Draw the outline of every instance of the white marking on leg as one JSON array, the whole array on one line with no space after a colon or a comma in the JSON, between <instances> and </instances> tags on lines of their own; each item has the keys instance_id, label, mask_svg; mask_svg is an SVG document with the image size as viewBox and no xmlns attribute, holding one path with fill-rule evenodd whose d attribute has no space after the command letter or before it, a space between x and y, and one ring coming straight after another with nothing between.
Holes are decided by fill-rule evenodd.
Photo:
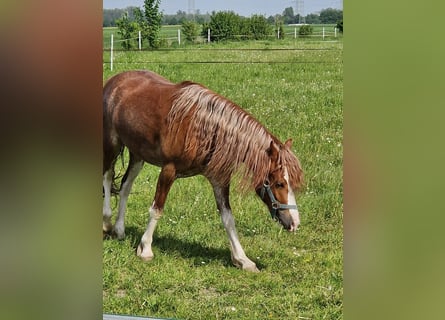
<instances>
[{"instance_id":1,"label":"white marking on leg","mask_svg":"<svg viewBox=\"0 0 445 320\"><path fill-rule=\"evenodd\" d=\"M143 166L143 161L133 163L133 167L131 168L125 181L121 187L119 194L120 201L119 202L119 206L118 213L114 228L114 231L118 239L123 239L125 236L125 217L127 205L127 201L134 181L137 176L141 170Z\"/></svg>"},{"instance_id":2,"label":"white marking on leg","mask_svg":"<svg viewBox=\"0 0 445 320\"><path fill-rule=\"evenodd\" d=\"M290 230L288 231L293 231L297 230L297 229L300 224L300 220L298 208L296 209L289 209L290 214L293 222ZM284 177L288 185L288 205L293 205L297 206L294 193L290 186L289 182L289 178L287 170L287 168L284 168L285 172Z\"/></svg>"},{"instance_id":3,"label":"white marking on leg","mask_svg":"<svg viewBox=\"0 0 445 320\"><path fill-rule=\"evenodd\" d=\"M245 270L256 272L259 271L256 266L254 262L249 259L246 255L240 243L237 233L233 216L229 209L224 209L221 213L221 218L224 226L228 235L231 247L232 261L236 266Z\"/></svg>"},{"instance_id":4,"label":"white marking on leg","mask_svg":"<svg viewBox=\"0 0 445 320\"><path fill-rule=\"evenodd\" d=\"M112 218L111 199L111 188L112 184L113 170L111 169L104 173L103 178L104 197L103 204L103 232L107 232L111 231L112 227L111 216Z\"/></svg>"},{"instance_id":5,"label":"white marking on leg","mask_svg":"<svg viewBox=\"0 0 445 320\"><path fill-rule=\"evenodd\" d=\"M240 243L237 233L233 216L228 202L229 200L227 196L224 191L225 189L213 184L215 198L217 202L220 211L221 217L222 222L224 226L230 242L232 261L234 265L245 270L255 272L259 272L254 262L249 259L246 255Z\"/></svg>"},{"instance_id":6,"label":"white marking on leg","mask_svg":"<svg viewBox=\"0 0 445 320\"><path fill-rule=\"evenodd\" d=\"M149 210L150 214L150 218L148 223L147 228L141 239L140 243L137 250L137 255L143 259L147 261L151 260L154 256L151 246L153 239L153 234L155 230L157 224L162 215L162 210L154 208L154 202Z\"/></svg>"}]
</instances>

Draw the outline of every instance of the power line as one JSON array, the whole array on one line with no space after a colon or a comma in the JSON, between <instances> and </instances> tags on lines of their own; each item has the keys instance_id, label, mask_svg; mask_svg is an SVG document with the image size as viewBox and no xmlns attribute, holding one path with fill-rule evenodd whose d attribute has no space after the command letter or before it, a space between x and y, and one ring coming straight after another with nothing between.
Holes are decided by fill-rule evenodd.
<instances>
[{"instance_id":1,"label":"power line","mask_svg":"<svg viewBox=\"0 0 445 320\"><path fill-rule=\"evenodd\" d=\"M188 14L194 16L195 14L195 1L193 0L188 0Z\"/></svg>"},{"instance_id":2,"label":"power line","mask_svg":"<svg viewBox=\"0 0 445 320\"><path fill-rule=\"evenodd\" d=\"M295 0L296 4L296 9L297 13L299 16L299 24L305 24L304 4L304 0Z\"/></svg>"}]
</instances>

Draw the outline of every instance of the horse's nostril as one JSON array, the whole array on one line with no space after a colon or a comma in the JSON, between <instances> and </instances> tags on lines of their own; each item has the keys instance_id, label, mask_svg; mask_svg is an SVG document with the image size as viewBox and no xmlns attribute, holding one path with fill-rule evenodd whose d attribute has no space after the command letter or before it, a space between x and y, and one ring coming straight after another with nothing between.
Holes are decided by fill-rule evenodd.
<instances>
[{"instance_id":1,"label":"horse's nostril","mask_svg":"<svg viewBox=\"0 0 445 320\"><path fill-rule=\"evenodd\" d=\"M289 230L292 231L296 231L298 229L299 225L299 223L292 222Z\"/></svg>"}]
</instances>

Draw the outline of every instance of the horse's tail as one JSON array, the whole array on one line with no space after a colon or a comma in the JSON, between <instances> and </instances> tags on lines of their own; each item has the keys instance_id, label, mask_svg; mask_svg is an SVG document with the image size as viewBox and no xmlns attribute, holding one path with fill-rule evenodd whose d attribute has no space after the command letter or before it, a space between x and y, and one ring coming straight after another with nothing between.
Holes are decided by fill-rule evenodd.
<instances>
[{"instance_id":1,"label":"horse's tail","mask_svg":"<svg viewBox=\"0 0 445 320\"><path fill-rule=\"evenodd\" d=\"M125 168L124 157L124 152L125 148L124 145L121 145L120 149L112 164L113 172L112 170L113 175L112 177L111 194L114 195L118 195L122 185L122 183L118 184L120 183L117 181L122 181L123 174L121 173L117 174L116 176L115 165L119 158L121 161L121 168ZM120 173L124 170L119 170Z\"/></svg>"}]
</instances>

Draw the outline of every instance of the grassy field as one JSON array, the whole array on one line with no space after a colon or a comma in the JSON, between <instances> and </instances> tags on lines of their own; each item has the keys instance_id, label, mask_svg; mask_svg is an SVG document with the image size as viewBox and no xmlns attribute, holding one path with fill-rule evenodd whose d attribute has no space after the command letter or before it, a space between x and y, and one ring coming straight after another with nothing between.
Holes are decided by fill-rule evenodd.
<instances>
[{"instance_id":1,"label":"grassy field","mask_svg":"<svg viewBox=\"0 0 445 320\"><path fill-rule=\"evenodd\" d=\"M109 52L104 52L103 77L104 81L118 72L135 69L153 70L174 82L189 80L199 82L235 102L252 114L282 141L290 137L294 140L293 149L300 159L305 172L306 188L297 196L302 224L296 233L287 232L271 219L267 209L253 193L241 194L234 187L231 191L231 203L241 242L247 254L262 271L257 274L244 272L232 266L227 236L220 220L209 183L201 176L177 180L173 186L166 204L165 213L155 233L153 247L155 259L145 264L136 257L135 250L148 222L148 208L152 202L159 168L146 164L136 181L128 205L126 239L122 241L108 239L103 241L103 312L181 319L342 319L343 277L343 213L342 194L343 117L342 110L343 84L342 41L330 42L318 42L287 39L282 41L265 41L202 45L176 50L129 52L116 52L114 70L110 71ZM119 163L116 170L124 171Z\"/></svg>"}]
</instances>

